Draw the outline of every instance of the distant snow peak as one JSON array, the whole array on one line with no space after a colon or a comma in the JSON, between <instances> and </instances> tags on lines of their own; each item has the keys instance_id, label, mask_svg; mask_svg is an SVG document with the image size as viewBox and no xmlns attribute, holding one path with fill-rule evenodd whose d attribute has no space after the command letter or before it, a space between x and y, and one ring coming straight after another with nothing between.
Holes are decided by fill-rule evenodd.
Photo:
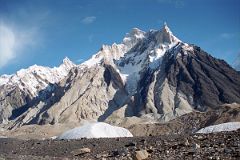
<instances>
[{"instance_id":1,"label":"distant snow peak","mask_svg":"<svg viewBox=\"0 0 240 160\"><path fill-rule=\"evenodd\" d=\"M63 64L70 65L76 65L67 57L66 56L63 60Z\"/></svg>"},{"instance_id":2,"label":"distant snow peak","mask_svg":"<svg viewBox=\"0 0 240 160\"><path fill-rule=\"evenodd\" d=\"M16 72L16 74L10 75L4 75L0 76L0 85L6 85L4 84L11 85L15 85L19 86L20 89L24 91L28 91L33 96L37 96L38 92L41 90L45 89L50 83L55 84L53 83L57 83L65 77L69 72L72 67L77 66L67 58L65 58L60 66L52 68L40 66L36 65L36 64L26 69L22 69Z\"/></svg>"},{"instance_id":3,"label":"distant snow peak","mask_svg":"<svg viewBox=\"0 0 240 160\"><path fill-rule=\"evenodd\" d=\"M4 74L5 75L0 76L0 86L7 83L12 75L8 75Z\"/></svg>"},{"instance_id":4,"label":"distant snow peak","mask_svg":"<svg viewBox=\"0 0 240 160\"><path fill-rule=\"evenodd\" d=\"M65 57L62 62L62 64L58 67L54 69L56 69L60 71L63 71L68 72L71 68L76 67L76 63L75 65L68 57Z\"/></svg>"}]
</instances>

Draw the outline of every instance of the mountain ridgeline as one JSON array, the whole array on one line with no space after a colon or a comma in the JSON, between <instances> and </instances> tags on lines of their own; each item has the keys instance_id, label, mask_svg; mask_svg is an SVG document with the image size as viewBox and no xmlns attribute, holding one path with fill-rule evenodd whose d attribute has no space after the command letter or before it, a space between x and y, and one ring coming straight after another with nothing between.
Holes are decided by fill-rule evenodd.
<instances>
[{"instance_id":1,"label":"mountain ridgeline","mask_svg":"<svg viewBox=\"0 0 240 160\"><path fill-rule=\"evenodd\" d=\"M147 33L135 28L125 36L122 43L109 46L105 45L94 55L88 60L79 65L73 64L67 57L59 67L51 68L33 65L27 69L23 69L12 75L2 75L0 78L0 122L2 126L10 129L29 124L37 124L78 123L84 120L113 121L120 121L126 117L132 117L134 116L156 122L165 122L190 112L203 112L211 110L218 110L220 105L228 103L240 103L240 73L235 70L224 61L215 58L197 46L183 42L173 35L166 24L161 30L151 30Z\"/></svg>"}]
</instances>

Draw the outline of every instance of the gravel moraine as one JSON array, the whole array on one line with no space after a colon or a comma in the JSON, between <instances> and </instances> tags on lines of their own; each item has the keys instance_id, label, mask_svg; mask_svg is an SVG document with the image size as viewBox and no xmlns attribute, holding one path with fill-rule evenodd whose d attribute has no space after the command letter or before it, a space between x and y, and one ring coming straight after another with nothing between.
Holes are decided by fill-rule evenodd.
<instances>
[{"instance_id":1,"label":"gravel moraine","mask_svg":"<svg viewBox=\"0 0 240 160\"><path fill-rule=\"evenodd\" d=\"M133 159L141 160L147 157L147 159L166 159L170 160L183 159L236 159L240 159L240 130L236 131L206 134L182 135L156 136L125 138L111 138L71 140L22 140L6 138L0 138L0 160L7 159L30 160L40 159L45 160L55 159L57 160L80 159Z\"/></svg>"}]
</instances>

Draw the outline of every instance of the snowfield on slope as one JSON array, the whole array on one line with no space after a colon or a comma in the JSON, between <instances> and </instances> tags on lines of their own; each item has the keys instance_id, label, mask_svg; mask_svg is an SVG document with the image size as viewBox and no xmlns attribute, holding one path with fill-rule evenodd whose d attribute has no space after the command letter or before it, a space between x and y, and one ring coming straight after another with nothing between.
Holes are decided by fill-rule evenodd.
<instances>
[{"instance_id":1,"label":"snowfield on slope","mask_svg":"<svg viewBox=\"0 0 240 160\"><path fill-rule=\"evenodd\" d=\"M240 128L240 122L227 122L229 123L224 123L216 125L209 126L201 129L198 131L196 132L199 133L210 133L219 132L228 131L232 131L236 130Z\"/></svg>"},{"instance_id":2,"label":"snowfield on slope","mask_svg":"<svg viewBox=\"0 0 240 160\"><path fill-rule=\"evenodd\" d=\"M75 128L65 132L61 135L56 138L59 139L72 139L89 138L105 138L124 137L133 137L133 135L127 129L120 127L112 126L106 123L100 122L95 122L97 123L92 123L86 124L80 127Z\"/></svg>"}]
</instances>

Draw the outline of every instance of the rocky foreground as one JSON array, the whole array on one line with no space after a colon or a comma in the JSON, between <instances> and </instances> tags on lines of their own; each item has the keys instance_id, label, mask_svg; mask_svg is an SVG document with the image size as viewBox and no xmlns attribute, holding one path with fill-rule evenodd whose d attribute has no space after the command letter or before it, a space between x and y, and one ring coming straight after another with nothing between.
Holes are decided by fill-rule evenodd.
<instances>
[{"instance_id":1,"label":"rocky foreground","mask_svg":"<svg viewBox=\"0 0 240 160\"><path fill-rule=\"evenodd\" d=\"M4 138L0 139L0 159L27 159L31 160L36 159L109 159L138 159L136 160L145 159L188 159L240 159L240 130L237 131L207 134L181 135L157 136L126 138L98 139L65 140L21 140Z\"/></svg>"}]
</instances>

